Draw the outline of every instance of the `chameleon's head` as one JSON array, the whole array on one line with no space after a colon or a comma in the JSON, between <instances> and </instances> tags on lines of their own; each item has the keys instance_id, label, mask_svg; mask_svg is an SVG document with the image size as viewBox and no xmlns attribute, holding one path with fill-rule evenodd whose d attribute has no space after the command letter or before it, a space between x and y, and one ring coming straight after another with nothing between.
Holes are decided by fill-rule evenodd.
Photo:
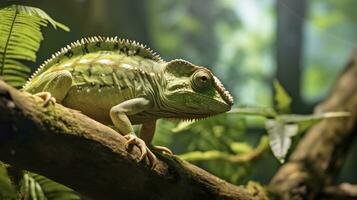
<instances>
[{"instance_id":1,"label":"chameleon's head","mask_svg":"<svg viewBox=\"0 0 357 200\"><path fill-rule=\"evenodd\" d=\"M174 60L167 63L165 67L165 77L167 82L164 93L166 101L165 103L168 104L168 107L173 108L177 111L176 115L179 114L179 118L188 119L197 119L225 112L230 110L233 103L233 97L225 89L219 80L212 74L210 70L204 67L196 66L184 60Z\"/></svg>"}]
</instances>

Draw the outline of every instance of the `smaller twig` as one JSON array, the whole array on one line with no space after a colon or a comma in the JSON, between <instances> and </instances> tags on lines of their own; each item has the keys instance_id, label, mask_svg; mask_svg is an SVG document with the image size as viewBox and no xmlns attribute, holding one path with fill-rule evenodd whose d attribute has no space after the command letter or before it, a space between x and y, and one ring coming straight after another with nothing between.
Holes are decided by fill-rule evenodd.
<instances>
[{"instance_id":1,"label":"smaller twig","mask_svg":"<svg viewBox=\"0 0 357 200\"><path fill-rule=\"evenodd\" d=\"M269 141L267 136L262 136L260 142L257 147L249 152L243 154L235 155L230 154L225 152L215 150L205 151L195 151L179 155L179 157L187 161L193 162L204 161L217 161L219 160L238 164L250 162L255 160L261 156L269 147Z\"/></svg>"},{"instance_id":2,"label":"smaller twig","mask_svg":"<svg viewBox=\"0 0 357 200\"><path fill-rule=\"evenodd\" d=\"M335 186L328 186L324 188L321 194L321 198L319 199L327 200L334 199L332 200L347 199L357 199L357 185L353 185L348 183L342 183L342 184Z\"/></svg>"},{"instance_id":3,"label":"smaller twig","mask_svg":"<svg viewBox=\"0 0 357 200\"><path fill-rule=\"evenodd\" d=\"M239 107L241 108L237 108L233 109L227 113L246 115L249 115L260 116L268 118L273 118L277 116L277 114L275 110L271 108L267 107Z\"/></svg>"}]
</instances>

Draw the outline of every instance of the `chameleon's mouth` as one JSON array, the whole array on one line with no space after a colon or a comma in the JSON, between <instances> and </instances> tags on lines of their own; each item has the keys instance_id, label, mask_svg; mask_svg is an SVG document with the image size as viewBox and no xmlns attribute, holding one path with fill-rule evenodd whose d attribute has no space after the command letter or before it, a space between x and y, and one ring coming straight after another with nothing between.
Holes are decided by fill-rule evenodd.
<instances>
[{"instance_id":1,"label":"chameleon's mouth","mask_svg":"<svg viewBox=\"0 0 357 200\"><path fill-rule=\"evenodd\" d=\"M213 116L214 115L208 115L210 116L198 117L182 118L165 118L165 119L173 121L177 121L190 122L194 122L202 120L204 120Z\"/></svg>"},{"instance_id":2,"label":"chameleon's mouth","mask_svg":"<svg viewBox=\"0 0 357 200\"><path fill-rule=\"evenodd\" d=\"M182 121L189 122L194 122L202 120L204 120L213 116L214 115L210 115L201 117L187 118L183 118L179 119Z\"/></svg>"},{"instance_id":3,"label":"chameleon's mouth","mask_svg":"<svg viewBox=\"0 0 357 200\"><path fill-rule=\"evenodd\" d=\"M181 116L170 117L164 118L166 119L174 121L178 121L193 122L203 120L211 117L216 115L218 114L206 114L202 115L195 113L196 114L189 113L191 114L185 113L187 114L181 113Z\"/></svg>"}]
</instances>

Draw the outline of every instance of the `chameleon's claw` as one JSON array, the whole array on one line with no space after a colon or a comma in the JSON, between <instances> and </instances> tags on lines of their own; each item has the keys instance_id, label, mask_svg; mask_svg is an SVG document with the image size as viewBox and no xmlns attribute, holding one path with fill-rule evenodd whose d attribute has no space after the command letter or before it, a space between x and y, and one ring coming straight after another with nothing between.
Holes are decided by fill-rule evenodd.
<instances>
[{"instance_id":1,"label":"chameleon's claw","mask_svg":"<svg viewBox=\"0 0 357 200\"><path fill-rule=\"evenodd\" d=\"M158 151L165 154L172 155L173 155L172 151L166 147L162 146L152 146L152 148L154 151Z\"/></svg>"},{"instance_id":2,"label":"chameleon's claw","mask_svg":"<svg viewBox=\"0 0 357 200\"><path fill-rule=\"evenodd\" d=\"M136 145L140 148L141 152L141 154L139 160L141 161L146 157L148 158L151 166L153 168L155 167L157 163L157 159L156 157L147 146L144 141L133 134L129 134L124 136L124 138L128 140L127 141L125 144L126 148L129 148L129 145Z\"/></svg>"},{"instance_id":3,"label":"chameleon's claw","mask_svg":"<svg viewBox=\"0 0 357 200\"><path fill-rule=\"evenodd\" d=\"M46 107L50 104L54 105L56 103L56 99L53 97L52 97L51 93L47 92L41 92L34 94L34 95L39 97L44 100L43 106Z\"/></svg>"}]
</instances>

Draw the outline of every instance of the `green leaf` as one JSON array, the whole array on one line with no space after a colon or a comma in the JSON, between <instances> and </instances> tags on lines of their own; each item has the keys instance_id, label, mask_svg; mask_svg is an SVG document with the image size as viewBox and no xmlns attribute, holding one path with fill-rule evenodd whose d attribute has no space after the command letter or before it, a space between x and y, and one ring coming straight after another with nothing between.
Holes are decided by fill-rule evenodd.
<instances>
[{"instance_id":1,"label":"green leaf","mask_svg":"<svg viewBox=\"0 0 357 200\"><path fill-rule=\"evenodd\" d=\"M285 159L285 157L290 147L292 142L291 138L297 134L299 129L297 124L285 124L284 121L277 119L268 119L266 123L266 128L268 132L269 138L269 143L273 153L276 158L282 163L284 163Z\"/></svg>"},{"instance_id":2,"label":"green leaf","mask_svg":"<svg viewBox=\"0 0 357 200\"><path fill-rule=\"evenodd\" d=\"M0 9L0 78L4 80L13 86L18 87L24 84L30 73L30 69L22 61L30 61L34 62L36 59L36 54L40 46L40 42L44 39L41 31L41 26L47 26L48 23L52 24L54 28L58 27L68 32L69 28L60 23L55 21L51 18L43 11L40 9L27 6L13 5Z\"/></svg>"},{"instance_id":3,"label":"green leaf","mask_svg":"<svg viewBox=\"0 0 357 200\"><path fill-rule=\"evenodd\" d=\"M38 8L27 6L22 6L18 5L18 11L21 12L26 13L31 16L34 15L39 17L44 20L48 22L56 29L57 29L57 27L63 30L68 32L70 31L69 27L68 27L65 25L52 19L47 13L42 10Z\"/></svg>"},{"instance_id":4,"label":"green leaf","mask_svg":"<svg viewBox=\"0 0 357 200\"><path fill-rule=\"evenodd\" d=\"M294 114L288 115L280 115L273 119L268 119L265 124L267 130L269 135L271 149L275 157L282 163L284 162L287 153L291 145L292 137L304 131L316 123L323 119L331 118L344 117L348 117L350 114L346 112L328 112L326 113L317 114L309 115L298 115Z\"/></svg>"},{"instance_id":5,"label":"green leaf","mask_svg":"<svg viewBox=\"0 0 357 200\"><path fill-rule=\"evenodd\" d=\"M282 86L279 82L278 80L274 80L274 87L276 94L275 96L276 108L279 114L280 113L290 113L291 110L290 107L292 101L291 97L290 97Z\"/></svg>"},{"instance_id":6,"label":"green leaf","mask_svg":"<svg viewBox=\"0 0 357 200\"><path fill-rule=\"evenodd\" d=\"M23 177L20 194L22 195L22 199L27 200L78 200L81 198L77 195L78 194L69 188L40 175L28 172L25 172Z\"/></svg>"}]
</instances>

